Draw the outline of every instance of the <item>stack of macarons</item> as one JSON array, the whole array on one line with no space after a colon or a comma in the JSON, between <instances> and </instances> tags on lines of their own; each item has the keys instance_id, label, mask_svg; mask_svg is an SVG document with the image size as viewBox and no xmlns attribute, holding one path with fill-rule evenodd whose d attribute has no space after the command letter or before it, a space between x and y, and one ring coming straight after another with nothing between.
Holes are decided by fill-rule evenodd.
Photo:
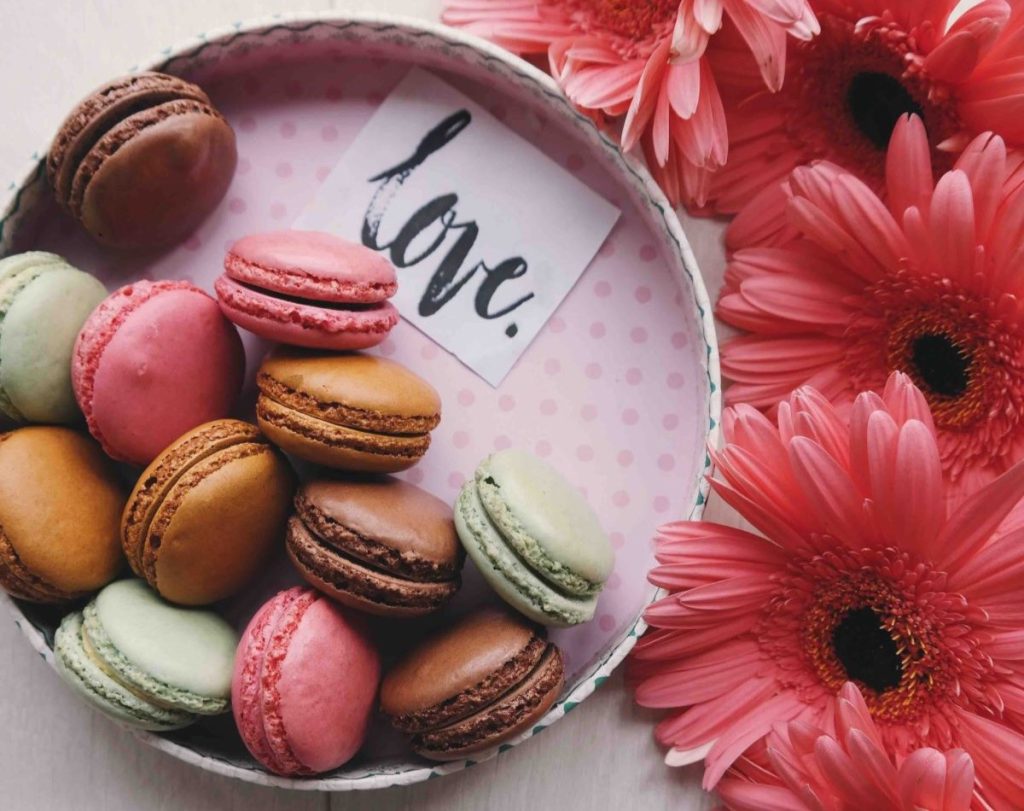
<instances>
[{"instance_id":1,"label":"stack of macarons","mask_svg":"<svg viewBox=\"0 0 1024 811\"><path fill-rule=\"evenodd\" d=\"M74 690L109 716L125 724L162 732L230 711L251 755L272 773L303 776L333 770L357 754L377 708L423 757L447 761L492 749L535 725L561 695L566 677L563 655L542 626L568 627L589 621L613 563L609 539L577 488L546 463L518 449L484 458L453 506L396 475L422 460L441 419L441 397L411 369L369 352L395 325L396 270L376 252L325 233L285 231L247 236L230 246L213 296L186 281L137 281L109 293L96 279L51 253L31 252L0 260L0 411L16 428L0 436L0 586L16 599L69 607L53 642L58 671ZM173 76L142 74L110 83L80 105L61 129L47 164L58 201L104 245L149 248L179 239L216 205L230 180L235 160L233 132L200 88ZM254 611L240 635L217 613L224 600L251 591L275 554L308 585L278 592ZM247 360L238 327L279 344L258 365L252 422L236 419ZM459 595L467 556L505 607L462 606L458 622L446 622L446 609ZM169 184L144 206L128 186L142 165ZM412 622L430 613L437 631L410 648L402 640L423 634ZM170 177L173 162L190 177Z\"/></svg>"}]
</instances>

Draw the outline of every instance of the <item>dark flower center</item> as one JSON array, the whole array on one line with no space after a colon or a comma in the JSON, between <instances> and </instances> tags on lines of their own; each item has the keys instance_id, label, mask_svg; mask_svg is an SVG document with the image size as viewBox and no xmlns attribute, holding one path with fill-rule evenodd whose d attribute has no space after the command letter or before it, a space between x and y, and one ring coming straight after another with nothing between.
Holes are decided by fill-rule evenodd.
<instances>
[{"instance_id":1,"label":"dark flower center","mask_svg":"<svg viewBox=\"0 0 1024 811\"><path fill-rule=\"evenodd\" d=\"M911 346L911 361L921 381L935 394L948 397L959 397L967 391L970 381L971 359L949 336L942 334L925 334L915 339Z\"/></svg>"},{"instance_id":2,"label":"dark flower center","mask_svg":"<svg viewBox=\"0 0 1024 811\"><path fill-rule=\"evenodd\" d=\"M847 105L856 125L863 135L879 149L886 149L893 130L901 115L912 113L925 118L922 109L898 79L886 73L874 72L862 72L854 76L847 89Z\"/></svg>"},{"instance_id":3,"label":"dark flower center","mask_svg":"<svg viewBox=\"0 0 1024 811\"><path fill-rule=\"evenodd\" d=\"M900 686L903 670L896 644L889 632L882 627L878 615L871 608L858 608L846 613L833 631L832 642L836 657L844 667L849 678L863 683L878 693Z\"/></svg>"}]
</instances>

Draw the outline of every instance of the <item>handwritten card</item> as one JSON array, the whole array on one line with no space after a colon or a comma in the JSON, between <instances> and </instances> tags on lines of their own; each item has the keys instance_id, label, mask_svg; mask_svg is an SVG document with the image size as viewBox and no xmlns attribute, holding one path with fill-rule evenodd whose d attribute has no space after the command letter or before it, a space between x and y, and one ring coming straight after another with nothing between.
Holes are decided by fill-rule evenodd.
<instances>
[{"instance_id":1,"label":"handwritten card","mask_svg":"<svg viewBox=\"0 0 1024 811\"><path fill-rule=\"evenodd\" d=\"M382 104L320 188L317 197L295 223L296 228L333 232L385 254L399 270L399 289L394 302L403 316L494 386L498 386L593 259L618 218L618 211L543 153L495 119L490 113L432 74L415 68Z\"/></svg>"}]
</instances>

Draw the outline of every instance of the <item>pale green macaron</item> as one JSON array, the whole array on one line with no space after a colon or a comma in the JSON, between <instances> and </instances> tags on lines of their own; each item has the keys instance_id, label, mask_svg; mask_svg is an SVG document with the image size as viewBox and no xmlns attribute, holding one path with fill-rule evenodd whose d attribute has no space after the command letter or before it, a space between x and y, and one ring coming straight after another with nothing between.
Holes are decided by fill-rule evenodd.
<instances>
[{"instance_id":1,"label":"pale green macaron","mask_svg":"<svg viewBox=\"0 0 1024 811\"><path fill-rule=\"evenodd\" d=\"M78 693L115 719L144 729L161 730L180 728L193 722L198 716L222 714L229 709L230 689L237 635L227 622L210 611L174 606L164 601L141 580L121 580L108 586L81 612L66 616L56 633L54 650L59 672Z\"/></svg>"},{"instance_id":2,"label":"pale green macaron","mask_svg":"<svg viewBox=\"0 0 1024 811\"><path fill-rule=\"evenodd\" d=\"M510 605L528 617L546 625L569 626L588 621L593 617L598 595L612 571L614 561L611 544L596 515L581 494L557 470L526 452L510 449L492 455L479 466L473 479L464 486L455 507L456 528L464 547L490 585Z\"/></svg>"},{"instance_id":3,"label":"pale green macaron","mask_svg":"<svg viewBox=\"0 0 1024 811\"><path fill-rule=\"evenodd\" d=\"M71 360L77 336L86 319L107 294L106 289L96 278L71 266L60 256L43 252L28 252L0 259L0 411L14 422L51 423L74 423L81 419L71 384Z\"/></svg>"}]
</instances>

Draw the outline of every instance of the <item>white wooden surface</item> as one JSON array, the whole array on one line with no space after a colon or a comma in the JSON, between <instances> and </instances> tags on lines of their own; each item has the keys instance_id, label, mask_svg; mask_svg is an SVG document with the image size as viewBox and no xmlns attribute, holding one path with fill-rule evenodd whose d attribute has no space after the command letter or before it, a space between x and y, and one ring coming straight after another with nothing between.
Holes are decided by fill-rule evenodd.
<instances>
[{"instance_id":1,"label":"white wooden surface","mask_svg":"<svg viewBox=\"0 0 1024 811\"><path fill-rule=\"evenodd\" d=\"M658 714L636 710L619 677L611 680L562 722L519 748L461 774L409 788L362 794L321 795L265 789L210 775L142 745L77 701L25 642L12 622L0 615L0 810L10 811L166 809L170 811L260 811L446 809L503 811L631 808L694 811L713 807L713 802L700 791L698 771L667 769L650 733ZM0 0L0 121L0 185L19 177L32 153L43 148L72 103L95 86L171 44L226 23L276 12L321 9L383 11L437 20L442 0L301 0L289 5L277 0ZM697 221L686 226L713 297L720 283L722 264L718 225Z\"/></svg>"}]
</instances>

